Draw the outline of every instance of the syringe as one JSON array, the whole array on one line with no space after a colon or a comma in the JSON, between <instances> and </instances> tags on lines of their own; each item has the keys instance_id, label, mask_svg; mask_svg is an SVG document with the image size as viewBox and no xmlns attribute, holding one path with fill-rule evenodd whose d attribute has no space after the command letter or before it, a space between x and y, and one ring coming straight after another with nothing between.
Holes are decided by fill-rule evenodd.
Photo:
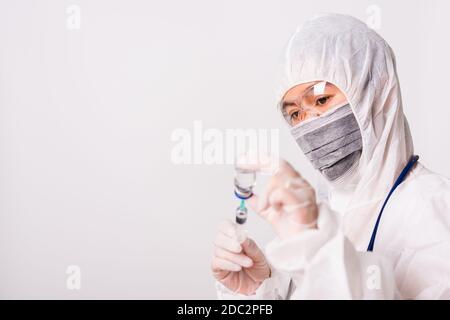
<instances>
[{"instance_id":1,"label":"syringe","mask_svg":"<svg viewBox=\"0 0 450 320\"><path fill-rule=\"evenodd\" d=\"M245 205L245 200L250 198L253 194L253 188L256 182L256 172L253 170L243 169L236 166L236 173L234 181L235 189L234 193L237 198L240 199L240 204L238 208L237 206L235 221L236 221L238 237L239 242L243 242L247 236L247 232L245 226L247 219L248 211Z\"/></svg>"},{"instance_id":2,"label":"syringe","mask_svg":"<svg viewBox=\"0 0 450 320\"><path fill-rule=\"evenodd\" d=\"M247 219L248 210L245 206L245 200L241 199L240 205L236 210L236 215L235 219L236 223L236 228L238 241L241 243L245 240L247 236L247 232L245 226Z\"/></svg>"}]
</instances>

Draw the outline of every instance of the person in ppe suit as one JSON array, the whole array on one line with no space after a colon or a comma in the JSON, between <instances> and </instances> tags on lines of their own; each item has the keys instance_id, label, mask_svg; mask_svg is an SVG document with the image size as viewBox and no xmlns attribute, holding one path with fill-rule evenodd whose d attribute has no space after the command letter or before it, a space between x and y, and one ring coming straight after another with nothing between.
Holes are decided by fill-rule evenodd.
<instances>
[{"instance_id":1,"label":"person in ppe suit","mask_svg":"<svg viewBox=\"0 0 450 320\"><path fill-rule=\"evenodd\" d=\"M403 110L394 54L386 41L362 22L353 17L335 14L319 15L310 20L291 37L286 50L284 68L279 95L279 107L296 142L315 168L319 170L325 181L322 192L318 192L287 162L283 160L263 192L248 199L250 207L272 225L277 237L268 244L264 253L250 237L238 242L236 227L232 222L223 222L215 239L212 266L219 298L230 299L450 299L450 181L428 170L414 156L412 139ZM317 195L322 193L326 195L322 200Z\"/></svg>"}]
</instances>

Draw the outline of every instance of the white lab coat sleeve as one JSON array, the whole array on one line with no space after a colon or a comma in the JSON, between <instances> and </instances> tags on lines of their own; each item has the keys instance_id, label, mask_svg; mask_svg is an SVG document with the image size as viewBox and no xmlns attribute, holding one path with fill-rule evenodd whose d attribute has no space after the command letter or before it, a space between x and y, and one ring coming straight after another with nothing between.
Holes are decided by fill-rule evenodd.
<instances>
[{"instance_id":1,"label":"white lab coat sleeve","mask_svg":"<svg viewBox=\"0 0 450 320\"><path fill-rule=\"evenodd\" d=\"M260 286L253 295L245 295L233 292L220 283L221 282L216 281L216 287L218 299L225 300L282 300L287 298L290 283L290 279L287 275L280 273L272 267L271 270L271 275L268 279L264 280Z\"/></svg>"},{"instance_id":2,"label":"white lab coat sleeve","mask_svg":"<svg viewBox=\"0 0 450 320\"><path fill-rule=\"evenodd\" d=\"M335 213L325 204L319 204L319 211L318 228L307 230L295 236L282 240L276 239L269 243L266 249L266 253L268 260L275 269L282 273L288 274L292 280L295 290L289 299L393 299L396 292L393 268L390 261L372 252L358 252L343 234L340 227L339 216Z\"/></svg>"}]
</instances>

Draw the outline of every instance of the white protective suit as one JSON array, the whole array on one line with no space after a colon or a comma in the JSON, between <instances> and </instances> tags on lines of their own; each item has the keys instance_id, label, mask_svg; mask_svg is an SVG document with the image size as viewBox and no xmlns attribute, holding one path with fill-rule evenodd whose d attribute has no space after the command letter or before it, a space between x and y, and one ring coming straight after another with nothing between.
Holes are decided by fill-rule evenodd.
<instances>
[{"instance_id":1,"label":"white protective suit","mask_svg":"<svg viewBox=\"0 0 450 320\"><path fill-rule=\"evenodd\" d=\"M358 165L335 183L327 185L328 199L319 203L318 229L312 229L282 241L277 238L266 246L265 254L272 268L272 276L264 281L253 296L234 294L217 282L218 298L237 299L437 299L450 299L450 180L429 171L419 162L392 195L383 212L373 252L366 251L381 206L393 184L413 153L413 145L407 122L403 113L402 102L394 55L387 43L375 32L353 17L335 14L320 15L309 21L291 37L286 50L284 70L279 99L291 88L302 83L319 80L324 80L332 83L345 93L361 129L363 144L362 155Z\"/></svg>"}]
</instances>

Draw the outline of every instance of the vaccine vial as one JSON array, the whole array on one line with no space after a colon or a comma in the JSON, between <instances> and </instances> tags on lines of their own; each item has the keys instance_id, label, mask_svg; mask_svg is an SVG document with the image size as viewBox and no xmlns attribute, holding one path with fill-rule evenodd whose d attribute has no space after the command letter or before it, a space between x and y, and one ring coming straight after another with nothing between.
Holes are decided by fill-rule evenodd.
<instances>
[{"instance_id":1,"label":"vaccine vial","mask_svg":"<svg viewBox=\"0 0 450 320\"><path fill-rule=\"evenodd\" d=\"M240 206L236 208L236 216L235 214L236 228L238 241L241 243L247 238L246 221L247 221L248 211L245 205L245 200L250 198L253 194L253 189L256 184L256 178L257 172L249 168L244 168L235 164L234 191L237 198L240 199Z\"/></svg>"},{"instance_id":2,"label":"vaccine vial","mask_svg":"<svg viewBox=\"0 0 450 320\"><path fill-rule=\"evenodd\" d=\"M236 167L235 170L234 187L235 185L235 195L240 199L246 199L250 198L253 194L253 189L256 183L256 172L253 170Z\"/></svg>"}]
</instances>

